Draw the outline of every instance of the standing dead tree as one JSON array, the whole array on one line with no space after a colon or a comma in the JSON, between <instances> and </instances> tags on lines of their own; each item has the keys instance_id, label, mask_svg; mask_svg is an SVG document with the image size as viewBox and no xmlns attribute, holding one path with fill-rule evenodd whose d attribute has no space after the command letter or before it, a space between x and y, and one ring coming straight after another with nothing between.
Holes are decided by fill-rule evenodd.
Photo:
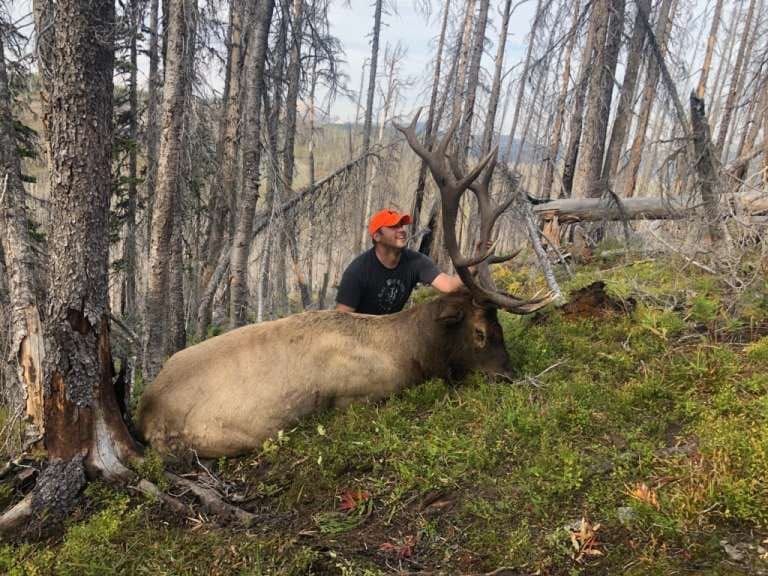
<instances>
[{"instance_id":1,"label":"standing dead tree","mask_svg":"<svg viewBox=\"0 0 768 576\"><path fill-rule=\"evenodd\" d=\"M181 151L181 133L187 84L191 80L187 75L185 53L189 48L189 23L185 16L195 10L196 0L182 0L170 3L169 24L166 48L166 58L160 145L158 162L157 185L153 206L149 260L149 274L146 304L143 361L143 376L148 381L152 381L161 368L165 351L165 337L167 330L166 302L169 294L169 266L177 184L176 179L179 172Z\"/></svg>"},{"instance_id":2,"label":"standing dead tree","mask_svg":"<svg viewBox=\"0 0 768 576\"><path fill-rule=\"evenodd\" d=\"M45 354L40 304L36 294L36 274L25 201L25 193L21 178L20 160L17 153L17 144L11 108L11 97L3 47L3 39L0 33L0 241L8 276L8 290L10 313L10 361L16 368L18 380L14 385L8 385L8 389L13 389L12 399L21 402L18 406L10 405L14 412L25 413L31 427L31 437L39 436L43 429L43 365Z\"/></svg>"}]
</instances>

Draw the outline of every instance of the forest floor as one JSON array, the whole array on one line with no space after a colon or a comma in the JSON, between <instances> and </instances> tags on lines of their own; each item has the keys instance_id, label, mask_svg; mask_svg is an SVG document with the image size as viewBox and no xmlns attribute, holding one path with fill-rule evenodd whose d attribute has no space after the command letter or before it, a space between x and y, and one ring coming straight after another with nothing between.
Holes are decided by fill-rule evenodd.
<instances>
[{"instance_id":1,"label":"forest floor","mask_svg":"<svg viewBox=\"0 0 768 576\"><path fill-rule=\"evenodd\" d=\"M99 483L90 484L80 507L61 529L29 542L0 544L0 574L240 574L244 575L523 574L768 574L768 292L763 278L736 294L714 277L681 261L658 257L635 261L601 261L583 269L562 284L571 296L601 280L610 300L522 317L501 313L507 345L519 375L514 383L490 383L476 376L454 386L435 379L379 404L322 413L281 434L253 456L207 463L220 490L259 518L253 527L220 526L201 512L180 518L149 498ZM527 273L506 271L497 279L512 289L532 290ZM159 460L150 457L139 472L162 483ZM15 496L8 488L0 496L3 505Z\"/></svg>"}]
</instances>

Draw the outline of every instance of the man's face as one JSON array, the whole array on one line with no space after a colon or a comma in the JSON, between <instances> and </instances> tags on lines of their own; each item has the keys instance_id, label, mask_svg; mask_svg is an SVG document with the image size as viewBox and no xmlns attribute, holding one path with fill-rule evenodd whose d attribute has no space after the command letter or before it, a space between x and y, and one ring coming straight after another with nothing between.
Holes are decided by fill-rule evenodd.
<instances>
[{"instance_id":1,"label":"man's face","mask_svg":"<svg viewBox=\"0 0 768 576\"><path fill-rule=\"evenodd\" d=\"M406 225L401 223L391 227L384 227L380 228L375 237L378 243L388 247L401 249L405 247L407 243L407 236Z\"/></svg>"}]
</instances>

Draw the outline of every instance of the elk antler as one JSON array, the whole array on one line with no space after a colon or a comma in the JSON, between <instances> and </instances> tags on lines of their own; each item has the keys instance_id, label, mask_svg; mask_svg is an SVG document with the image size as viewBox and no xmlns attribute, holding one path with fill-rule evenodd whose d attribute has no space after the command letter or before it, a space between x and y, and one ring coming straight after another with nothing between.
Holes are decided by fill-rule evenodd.
<instances>
[{"instance_id":1,"label":"elk antler","mask_svg":"<svg viewBox=\"0 0 768 576\"><path fill-rule=\"evenodd\" d=\"M510 256L501 258L493 256L493 246L487 250L493 227L499 217L513 201L512 197L496 207L492 205L489 189L492 176L497 160L497 147L489 153L463 178L456 158L447 156L447 148L458 125L459 117L455 118L445 136L437 144L434 150L430 150L419 141L416 134L416 125L422 109L418 110L408 127L394 125L405 137L413 151L426 162L440 191L445 245L458 275L476 299L489 302L497 306L519 314L530 313L553 301L555 296L550 292L541 297L527 300L496 290L491 286L483 286L483 276L490 285L490 273L482 274L479 282L468 268L482 263L487 270L488 262L500 262L515 256L519 250ZM467 258L460 253L455 228L461 197L468 188L476 195L480 214L480 253L473 258Z\"/></svg>"}]
</instances>

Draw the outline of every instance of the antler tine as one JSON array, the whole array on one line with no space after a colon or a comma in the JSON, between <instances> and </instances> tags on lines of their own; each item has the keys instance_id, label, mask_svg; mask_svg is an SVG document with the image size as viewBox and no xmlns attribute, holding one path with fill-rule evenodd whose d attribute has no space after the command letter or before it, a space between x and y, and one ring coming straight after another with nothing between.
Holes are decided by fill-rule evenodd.
<instances>
[{"instance_id":1,"label":"antler tine","mask_svg":"<svg viewBox=\"0 0 768 576\"><path fill-rule=\"evenodd\" d=\"M435 150L436 154L441 158L445 157L447 153L447 149L453 136L457 129L461 120L461 116L457 115L452 121L444 137L438 144Z\"/></svg>"}]
</instances>

